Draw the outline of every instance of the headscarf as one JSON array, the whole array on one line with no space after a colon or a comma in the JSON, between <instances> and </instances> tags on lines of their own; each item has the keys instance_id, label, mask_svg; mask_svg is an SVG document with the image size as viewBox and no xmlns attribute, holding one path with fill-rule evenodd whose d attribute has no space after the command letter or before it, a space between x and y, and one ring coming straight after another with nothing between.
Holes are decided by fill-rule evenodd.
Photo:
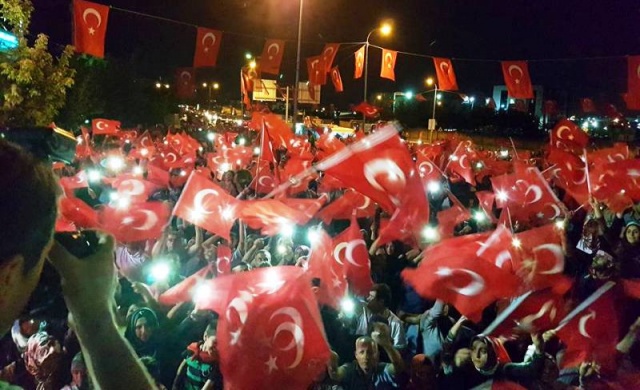
<instances>
[{"instance_id":1,"label":"headscarf","mask_svg":"<svg viewBox=\"0 0 640 390\"><path fill-rule=\"evenodd\" d=\"M125 333L125 337L130 343L136 352L140 357L145 356L155 356L157 345L156 341L157 339L157 332L159 327L159 323L155 312L148 308L144 307L136 310L130 315L128 324ZM137 321L141 318L146 318L148 326L156 328L156 330L149 340L145 342L141 341L136 335L135 330Z\"/></svg>"},{"instance_id":2,"label":"headscarf","mask_svg":"<svg viewBox=\"0 0 640 390\"><path fill-rule=\"evenodd\" d=\"M29 338L24 355L24 360L27 371L37 379L39 389L44 382L50 381L53 374L57 374L58 368L58 364L63 355L59 342L53 337L46 332L41 331L36 333Z\"/></svg>"}]
</instances>

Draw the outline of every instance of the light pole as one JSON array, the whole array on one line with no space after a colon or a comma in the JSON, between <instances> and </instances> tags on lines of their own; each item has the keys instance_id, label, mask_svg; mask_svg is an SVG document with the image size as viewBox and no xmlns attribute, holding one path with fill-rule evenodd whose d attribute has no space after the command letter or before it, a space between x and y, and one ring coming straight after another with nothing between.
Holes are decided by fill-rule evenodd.
<instances>
[{"instance_id":1,"label":"light pole","mask_svg":"<svg viewBox=\"0 0 640 390\"><path fill-rule=\"evenodd\" d=\"M380 26L370 31L367 36L365 41L364 70L364 83L363 100L366 104L367 100L368 76L368 63L369 53L368 55L370 45L369 41L372 34L377 31L380 31L381 35L387 36L392 32L392 27L389 23L385 23ZM362 131L365 132L366 116L363 111L363 118Z\"/></svg>"},{"instance_id":2,"label":"light pole","mask_svg":"<svg viewBox=\"0 0 640 390\"><path fill-rule=\"evenodd\" d=\"M438 97L437 93L438 91L438 87L433 78L430 77L425 80L427 86L434 86L433 106L432 111L432 116L428 123L429 137L429 142L432 143L433 139L433 133L436 127L436 122L435 118L436 108Z\"/></svg>"},{"instance_id":3,"label":"light pole","mask_svg":"<svg viewBox=\"0 0 640 390\"><path fill-rule=\"evenodd\" d=\"M298 27L297 42L296 63L295 82L294 86L293 107L293 113L292 120L294 131L296 126L298 107L298 98L299 90L298 90L300 74L300 67L301 45L302 24L303 12L304 0L299 0L299 12ZM286 103L288 106L288 101Z\"/></svg>"}]
</instances>

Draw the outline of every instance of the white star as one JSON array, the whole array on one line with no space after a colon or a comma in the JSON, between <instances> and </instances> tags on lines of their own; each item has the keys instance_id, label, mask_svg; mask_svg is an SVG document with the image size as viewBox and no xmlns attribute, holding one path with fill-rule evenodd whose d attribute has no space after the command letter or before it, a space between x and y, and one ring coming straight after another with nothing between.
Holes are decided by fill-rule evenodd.
<instances>
[{"instance_id":1,"label":"white star","mask_svg":"<svg viewBox=\"0 0 640 390\"><path fill-rule=\"evenodd\" d=\"M336 277L334 277L333 280L333 285L334 287L338 287L341 286L342 282Z\"/></svg>"},{"instance_id":2,"label":"white star","mask_svg":"<svg viewBox=\"0 0 640 390\"><path fill-rule=\"evenodd\" d=\"M95 35L96 30L92 27L90 27L89 30L88 29L90 35Z\"/></svg>"},{"instance_id":3,"label":"white star","mask_svg":"<svg viewBox=\"0 0 640 390\"><path fill-rule=\"evenodd\" d=\"M205 47L204 50L205 53L208 53L209 49L208 47Z\"/></svg>"},{"instance_id":4,"label":"white star","mask_svg":"<svg viewBox=\"0 0 640 390\"><path fill-rule=\"evenodd\" d=\"M516 84L519 84L520 82L519 78L518 80L517 78L515 81Z\"/></svg>"},{"instance_id":5,"label":"white star","mask_svg":"<svg viewBox=\"0 0 640 390\"><path fill-rule=\"evenodd\" d=\"M276 357L270 355L270 356L267 362L265 362L265 366L266 364L269 370L269 374L273 371L278 369L276 362Z\"/></svg>"},{"instance_id":6,"label":"white star","mask_svg":"<svg viewBox=\"0 0 640 390\"><path fill-rule=\"evenodd\" d=\"M134 219L130 216L124 217L121 223L124 225L128 225L132 223Z\"/></svg>"},{"instance_id":7,"label":"white star","mask_svg":"<svg viewBox=\"0 0 640 390\"><path fill-rule=\"evenodd\" d=\"M542 219L543 219L545 215L543 214L545 213L539 212L536 214L537 218Z\"/></svg>"},{"instance_id":8,"label":"white star","mask_svg":"<svg viewBox=\"0 0 640 390\"><path fill-rule=\"evenodd\" d=\"M447 267L440 267L435 273L436 275L441 276L451 276L453 273L451 269Z\"/></svg>"},{"instance_id":9,"label":"white star","mask_svg":"<svg viewBox=\"0 0 640 390\"><path fill-rule=\"evenodd\" d=\"M230 332L231 339L230 343L231 345L235 345L239 343L239 338L241 333L241 329L238 329L238 330L234 332Z\"/></svg>"},{"instance_id":10,"label":"white star","mask_svg":"<svg viewBox=\"0 0 640 390\"><path fill-rule=\"evenodd\" d=\"M628 175L634 177L639 177L640 175L640 170L634 169L629 169L628 171Z\"/></svg>"}]
</instances>

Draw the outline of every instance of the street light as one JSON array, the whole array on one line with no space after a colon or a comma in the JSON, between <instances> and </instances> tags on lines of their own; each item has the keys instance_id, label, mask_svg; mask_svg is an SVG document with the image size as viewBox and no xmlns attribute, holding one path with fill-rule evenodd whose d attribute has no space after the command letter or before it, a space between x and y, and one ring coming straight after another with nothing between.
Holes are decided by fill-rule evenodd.
<instances>
[{"instance_id":1,"label":"street light","mask_svg":"<svg viewBox=\"0 0 640 390\"><path fill-rule=\"evenodd\" d=\"M438 95L438 86L432 77L428 77L424 82L429 86L434 86L433 106L432 111L432 116L428 123L428 129L430 133L429 142L432 143L433 139L433 133L435 129L436 125L435 115L436 111L436 105L441 102L437 102L442 95Z\"/></svg>"},{"instance_id":2,"label":"street light","mask_svg":"<svg viewBox=\"0 0 640 390\"><path fill-rule=\"evenodd\" d=\"M364 101L367 101L368 74L368 57L369 57L368 53L370 44L369 41L371 36L374 32L379 31L381 35L386 36L390 35L392 30L392 26L388 23L384 23L384 24L374 29L369 32L366 38L365 45L364 72Z\"/></svg>"},{"instance_id":3,"label":"street light","mask_svg":"<svg viewBox=\"0 0 640 390\"><path fill-rule=\"evenodd\" d=\"M297 46L296 57L295 80L294 88L293 105L293 113L292 120L294 131L296 127L297 116L298 110L298 102L300 71L301 42L304 0L299 0L299 16L298 23ZM285 105L288 107L288 100Z\"/></svg>"}]
</instances>

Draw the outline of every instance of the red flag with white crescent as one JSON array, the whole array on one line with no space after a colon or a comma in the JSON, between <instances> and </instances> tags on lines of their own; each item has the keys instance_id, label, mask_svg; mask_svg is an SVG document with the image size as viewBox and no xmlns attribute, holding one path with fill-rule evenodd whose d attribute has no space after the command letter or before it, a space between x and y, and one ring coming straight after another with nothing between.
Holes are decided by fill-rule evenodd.
<instances>
[{"instance_id":1,"label":"red flag with white crescent","mask_svg":"<svg viewBox=\"0 0 640 390\"><path fill-rule=\"evenodd\" d=\"M179 283L173 286L159 296L158 302L164 305L172 306L182 302L190 302L193 300L198 288L203 281L211 279L213 266L212 264L208 264L200 270L186 278Z\"/></svg>"},{"instance_id":2,"label":"red flag with white crescent","mask_svg":"<svg viewBox=\"0 0 640 390\"><path fill-rule=\"evenodd\" d=\"M325 336L318 306L309 278L300 267L279 267L262 268L205 281L199 291L207 292L195 299L197 308L217 311L220 317L217 332L220 366L226 386L235 389L306 389L326 368L330 352Z\"/></svg>"},{"instance_id":3,"label":"red flag with white crescent","mask_svg":"<svg viewBox=\"0 0 640 390\"><path fill-rule=\"evenodd\" d=\"M310 84L315 85L325 85L327 80L327 72L325 71L325 67L322 56L316 56L306 58L308 75Z\"/></svg>"},{"instance_id":4,"label":"red flag with white crescent","mask_svg":"<svg viewBox=\"0 0 640 390\"><path fill-rule=\"evenodd\" d=\"M109 12L109 6L104 5L82 0L74 0L73 4L74 14L74 46L77 52L100 58L104 58L106 32L107 28Z\"/></svg>"},{"instance_id":5,"label":"red flag with white crescent","mask_svg":"<svg viewBox=\"0 0 640 390\"><path fill-rule=\"evenodd\" d=\"M100 227L99 220L97 211L92 208L80 199L73 197L64 196L60 200L59 209L62 216L67 220L74 223L77 227L89 229Z\"/></svg>"},{"instance_id":6,"label":"red flag with white crescent","mask_svg":"<svg viewBox=\"0 0 640 390\"><path fill-rule=\"evenodd\" d=\"M434 57L434 66L436 71L436 75L438 80L438 89L452 91L457 91L458 89L457 81L455 73L452 64L451 59Z\"/></svg>"},{"instance_id":7,"label":"red flag with white crescent","mask_svg":"<svg viewBox=\"0 0 640 390\"><path fill-rule=\"evenodd\" d=\"M530 99L534 98L533 89L529 73L527 61L503 61L501 64L505 83L507 88L509 97L516 99Z\"/></svg>"},{"instance_id":8,"label":"red flag with white crescent","mask_svg":"<svg viewBox=\"0 0 640 390\"><path fill-rule=\"evenodd\" d=\"M179 99L190 99L195 95L196 83L195 68L178 68L176 71L176 93Z\"/></svg>"},{"instance_id":9,"label":"red flag with white crescent","mask_svg":"<svg viewBox=\"0 0 640 390\"><path fill-rule=\"evenodd\" d=\"M263 235L274 235L294 224L303 225L307 223L310 219L304 212L286 205L279 200L271 199L256 200L244 201L241 208L238 211L238 217L252 229L261 230Z\"/></svg>"},{"instance_id":10,"label":"red flag with white crescent","mask_svg":"<svg viewBox=\"0 0 640 390\"><path fill-rule=\"evenodd\" d=\"M112 187L116 190L119 197L128 199L133 203L139 203L147 201L149 195L159 188L157 185L134 175L130 174L121 174L112 183Z\"/></svg>"},{"instance_id":11,"label":"red flag with white crescent","mask_svg":"<svg viewBox=\"0 0 640 390\"><path fill-rule=\"evenodd\" d=\"M551 145L559 149L560 149L580 154L584 148L589 144L589 137L587 133L581 129L573 122L566 119L564 119L558 122L550 134Z\"/></svg>"},{"instance_id":12,"label":"red flag with white crescent","mask_svg":"<svg viewBox=\"0 0 640 390\"><path fill-rule=\"evenodd\" d=\"M320 219L325 223L329 224L332 220L337 219L345 220L350 219L355 210L357 218L365 218L372 217L375 213L375 203L373 202L367 197L352 189L346 189L343 194L321 210L316 217Z\"/></svg>"},{"instance_id":13,"label":"red flag with white crescent","mask_svg":"<svg viewBox=\"0 0 640 390\"><path fill-rule=\"evenodd\" d=\"M396 60L398 52L392 50L382 49L382 57L380 77L389 79L395 82L395 72L394 72Z\"/></svg>"},{"instance_id":14,"label":"red flag with white crescent","mask_svg":"<svg viewBox=\"0 0 640 390\"><path fill-rule=\"evenodd\" d=\"M151 239L156 239L161 236L164 229L169 220L170 211L167 205L163 202L148 202L146 203L133 204L127 207L113 207L107 206L102 209L100 213L101 227L106 231L114 235L117 241L125 243L141 241Z\"/></svg>"},{"instance_id":15,"label":"red flag with white crescent","mask_svg":"<svg viewBox=\"0 0 640 390\"><path fill-rule=\"evenodd\" d=\"M345 276L344 264L338 258L334 257L334 245L331 239L325 231L318 228L316 237L311 243L311 253L309 259L307 272L311 279L320 279L317 294L318 303L331 306L336 309L340 309L340 302L343 298L347 290L347 282Z\"/></svg>"},{"instance_id":16,"label":"red flag with white crescent","mask_svg":"<svg viewBox=\"0 0 640 390\"><path fill-rule=\"evenodd\" d=\"M329 72L332 68L332 65L339 48L341 44L337 43L326 43L321 54L323 62L325 66L325 72Z\"/></svg>"},{"instance_id":17,"label":"red flag with white crescent","mask_svg":"<svg viewBox=\"0 0 640 390\"><path fill-rule=\"evenodd\" d=\"M121 123L120 121L96 118L92 120L92 135L116 135L120 129Z\"/></svg>"},{"instance_id":18,"label":"red flag with white crescent","mask_svg":"<svg viewBox=\"0 0 640 390\"><path fill-rule=\"evenodd\" d=\"M194 64L193 63L194 68L207 67L212 67L216 65L222 37L222 33L221 31L198 27L196 41L195 45Z\"/></svg>"},{"instance_id":19,"label":"red flag with white crescent","mask_svg":"<svg viewBox=\"0 0 640 390\"><path fill-rule=\"evenodd\" d=\"M343 92L344 88L343 89L343 84L338 66L337 66L330 69L330 76L336 92Z\"/></svg>"},{"instance_id":20,"label":"red flag with white crescent","mask_svg":"<svg viewBox=\"0 0 640 390\"><path fill-rule=\"evenodd\" d=\"M232 252L229 246L221 244L217 246L216 271L216 275L219 276L226 275L231 273L231 266Z\"/></svg>"},{"instance_id":21,"label":"red flag with white crescent","mask_svg":"<svg viewBox=\"0 0 640 390\"><path fill-rule=\"evenodd\" d=\"M212 233L219 235L225 239L230 240L230 231L234 223L237 218L237 214L241 208L240 201L233 197L227 194L227 192L207 178L197 173L193 172L189 178L178 201L175 206L173 213L177 216Z\"/></svg>"},{"instance_id":22,"label":"red flag with white crescent","mask_svg":"<svg viewBox=\"0 0 640 390\"><path fill-rule=\"evenodd\" d=\"M636 56L627 56L628 68L628 82L627 93L633 96L640 96L640 56L636 55Z\"/></svg>"},{"instance_id":23,"label":"red flag with white crescent","mask_svg":"<svg viewBox=\"0 0 640 390\"><path fill-rule=\"evenodd\" d=\"M357 221L356 216L352 214L350 226L333 239L333 253L334 260L343 266L344 274L352 290L359 296L367 297L373 285L371 274L371 265L368 250Z\"/></svg>"},{"instance_id":24,"label":"red flag with white crescent","mask_svg":"<svg viewBox=\"0 0 640 390\"><path fill-rule=\"evenodd\" d=\"M280 71L280 67L283 56L284 51L285 41L283 40L268 39L265 44L260 61L260 69L262 72L274 75L278 75Z\"/></svg>"},{"instance_id":25,"label":"red flag with white crescent","mask_svg":"<svg viewBox=\"0 0 640 390\"><path fill-rule=\"evenodd\" d=\"M354 79L358 79L362 77L364 69L365 45L364 45L354 53L355 55L355 62Z\"/></svg>"}]
</instances>

